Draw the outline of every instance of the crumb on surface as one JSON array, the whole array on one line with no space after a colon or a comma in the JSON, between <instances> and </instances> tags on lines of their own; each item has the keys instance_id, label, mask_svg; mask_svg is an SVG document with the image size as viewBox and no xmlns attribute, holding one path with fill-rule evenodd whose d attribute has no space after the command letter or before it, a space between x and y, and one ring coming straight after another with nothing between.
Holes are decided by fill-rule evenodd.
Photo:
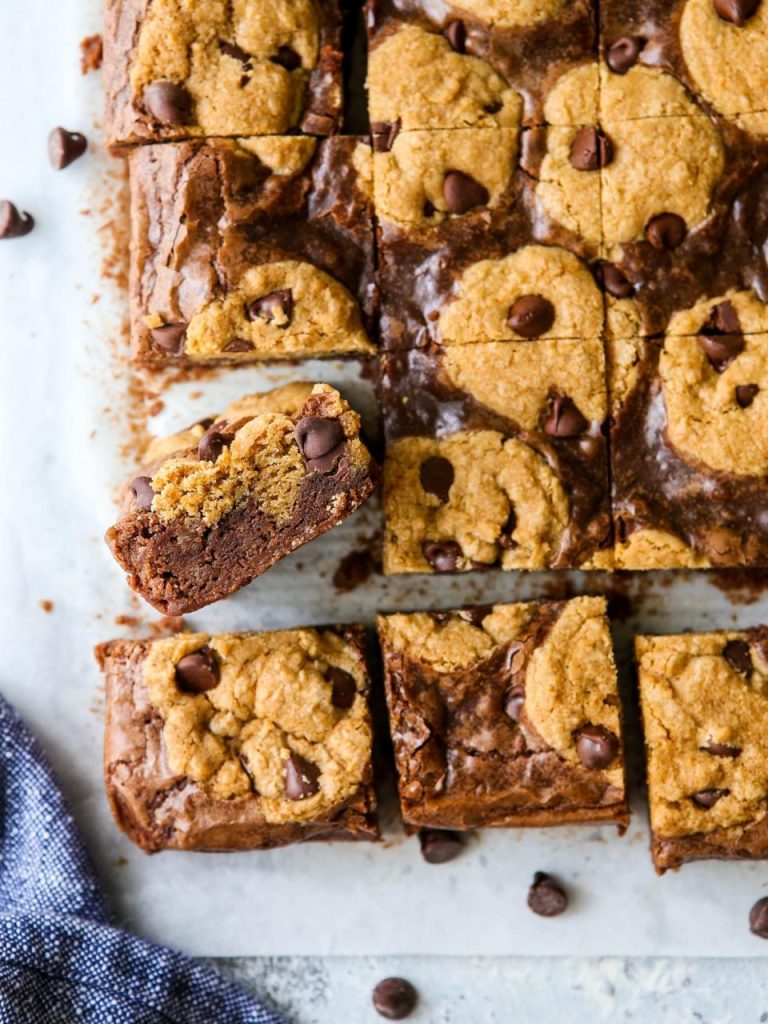
<instances>
[{"instance_id":1,"label":"crumb on surface","mask_svg":"<svg viewBox=\"0 0 768 1024\"><path fill-rule=\"evenodd\" d=\"M103 40L101 34L95 34L83 38L80 43L80 54L81 74L85 75L92 71L95 71L101 68L103 57Z\"/></svg>"}]
</instances>

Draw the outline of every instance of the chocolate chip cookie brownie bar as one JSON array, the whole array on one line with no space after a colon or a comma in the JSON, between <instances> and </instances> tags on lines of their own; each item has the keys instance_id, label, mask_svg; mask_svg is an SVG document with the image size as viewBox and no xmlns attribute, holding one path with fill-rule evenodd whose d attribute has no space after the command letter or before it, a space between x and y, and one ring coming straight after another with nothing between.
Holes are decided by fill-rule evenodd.
<instances>
[{"instance_id":1,"label":"chocolate chip cookie brownie bar","mask_svg":"<svg viewBox=\"0 0 768 1024\"><path fill-rule=\"evenodd\" d=\"M378 469L360 438L360 419L335 390L324 384L297 383L236 401L218 417L197 424L180 433L154 442L146 453L147 463L126 489L123 515L105 536L112 553L128 576L128 584L155 608L165 614L180 615L210 604L241 588L293 550L338 524L369 497L377 481Z\"/></svg>"},{"instance_id":2,"label":"chocolate chip cookie brownie bar","mask_svg":"<svg viewBox=\"0 0 768 1024\"><path fill-rule=\"evenodd\" d=\"M448 572L497 567L505 569L610 568L612 543L606 442L603 430L607 409L602 342L541 340L415 349L382 356L381 393L387 445L384 478L385 525L383 563L385 572Z\"/></svg>"},{"instance_id":3,"label":"chocolate chip cookie brownie bar","mask_svg":"<svg viewBox=\"0 0 768 1024\"><path fill-rule=\"evenodd\" d=\"M708 329L695 337L667 337L662 340L612 341L610 347L612 420L611 447L616 568L631 569L768 566L768 334L741 335L734 307L727 301L716 306Z\"/></svg>"},{"instance_id":4,"label":"chocolate chip cookie brownie bar","mask_svg":"<svg viewBox=\"0 0 768 1024\"><path fill-rule=\"evenodd\" d=\"M370 354L375 300L370 146L351 137L324 139L276 137L197 141L138 147L129 157L131 192L131 334L135 358L148 363L187 363L242 362L335 354Z\"/></svg>"},{"instance_id":5,"label":"chocolate chip cookie brownie bar","mask_svg":"<svg viewBox=\"0 0 768 1024\"><path fill-rule=\"evenodd\" d=\"M768 857L768 819L766 812L768 789L768 629L762 627L736 633L731 631L673 636L640 636L635 639L646 747L653 861L659 874L695 859L752 859Z\"/></svg>"},{"instance_id":6,"label":"chocolate chip cookie brownie bar","mask_svg":"<svg viewBox=\"0 0 768 1024\"><path fill-rule=\"evenodd\" d=\"M331 628L216 635L190 633L154 640L116 640L98 647L96 654L107 681L107 708L104 759L106 789L117 824L145 852L173 849L209 851L266 849L308 839L378 839L371 761L372 739L364 629L358 625Z\"/></svg>"},{"instance_id":7,"label":"chocolate chip cookie brownie bar","mask_svg":"<svg viewBox=\"0 0 768 1024\"><path fill-rule=\"evenodd\" d=\"M592 822L613 823L623 829L628 821L624 776L621 712L605 600L584 597L562 602L523 603L436 613L380 615L378 625L385 666L385 682L403 818L407 826L449 829L555 825Z\"/></svg>"},{"instance_id":8,"label":"chocolate chip cookie brownie bar","mask_svg":"<svg viewBox=\"0 0 768 1024\"><path fill-rule=\"evenodd\" d=\"M341 16L336 0L245 0L235 5L218 0L190 4L179 0L107 0L104 40L107 145L112 147L202 136L242 136L282 134L298 129L312 135L329 135L340 126L342 98Z\"/></svg>"}]
</instances>

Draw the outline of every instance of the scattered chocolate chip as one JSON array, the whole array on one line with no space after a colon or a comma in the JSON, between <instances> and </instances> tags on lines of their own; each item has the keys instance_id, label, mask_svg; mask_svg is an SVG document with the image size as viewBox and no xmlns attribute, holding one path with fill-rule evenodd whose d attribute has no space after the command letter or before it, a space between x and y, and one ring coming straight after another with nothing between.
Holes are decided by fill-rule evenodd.
<instances>
[{"instance_id":1,"label":"scattered chocolate chip","mask_svg":"<svg viewBox=\"0 0 768 1024\"><path fill-rule=\"evenodd\" d=\"M754 904L750 911L749 917L750 931L755 935L761 938L768 938L768 897L763 897Z\"/></svg>"},{"instance_id":2,"label":"scattered chocolate chip","mask_svg":"<svg viewBox=\"0 0 768 1024\"><path fill-rule=\"evenodd\" d=\"M489 194L485 186L467 174L461 171L451 170L446 173L443 186L444 197L449 212L455 214L463 214L474 208L487 205L489 198Z\"/></svg>"},{"instance_id":3,"label":"scattered chocolate chip","mask_svg":"<svg viewBox=\"0 0 768 1024\"><path fill-rule=\"evenodd\" d=\"M144 104L150 115L163 125L182 125L187 123L190 119L192 111L192 97L184 86L170 81L157 81L150 84L144 89L143 98Z\"/></svg>"},{"instance_id":4,"label":"scattered chocolate chip","mask_svg":"<svg viewBox=\"0 0 768 1024\"><path fill-rule=\"evenodd\" d=\"M609 165L613 158L613 146L611 140L599 128L592 126L584 126L577 131L572 141L569 158L572 166L576 169L582 171L593 171Z\"/></svg>"},{"instance_id":5,"label":"scattered chocolate chip","mask_svg":"<svg viewBox=\"0 0 768 1024\"><path fill-rule=\"evenodd\" d=\"M199 442L197 451L198 457L201 461L206 461L215 462L225 447L231 444L235 435L220 428L212 427L204 433Z\"/></svg>"},{"instance_id":6,"label":"scattered chocolate chip","mask_svg":"<svg viewBox=\"0 0 768 1024\"><path fill-rule=\"evenodd\" d=\"M285 762L285 774L284 791L287 798L293 801L298 801L308 798L318 792L320 771L318 766L308 761L293 751Z\"/></svg>"},{"instance_id":7,"label":"scattered chocolate chip","mask_svg":"<svg viewBox=\"0 0 768 1024\"><path fill-rule=\"evenodd\" d=\"M244 352L254 350L254 345L250 340L236 338L226 344L221 351L226 352Z\"/></svg>"},{"instance_id":8,"label":"scattered chocolate chip","mask_svg":"<svg viewBox=\"0 0 768 1024\"><path fill-rule=\"evenodd\" d=\"M453 860L462 853L464 846L464 841L460 833L454 831L431 829L421 829L419 833L419 840L422 858L429 864L442 864Z\"/></svg>"},{"instance_id":9,"label":"scattered chocolate chip","mask_svg":"<svg viewBox=\"0 0 768 1024\"><path fill-rule=\"evenodd\" d=\"M594 275L600 288L614 297L621 299L630 297L634 292L634 285L616 265L607 261L598 261L594 267Z\"/></svg>"},{"instance_id":10,"label":"scattered chocolate chip","mask_svg":"<svg viewBox=\"0 0 768 1024\"><path fill-rule=\"evenodd\" d=\"M614 73L622 75L627 73L636 63L645 45L645 38L634 36L627 36L617 40L606 49L606 61L609 67Z\"/></svg>"},{"instance_id":11,"label":"scattered chocolate chip","mask_svg":"<svg viewBox=\"0 0 768 1024\"><path fill-rule=\"evenodd\" d=\"M32 216L26 212L20 212L16 206L8 200L0 200L0 239L11 239L25 236L32 231L35 222Z\"/></svg>"},{"instance_id":12,"label":"scattered chocolate chip","mask_svg":"<svg viewBox=\"0 0 768 1024\"><path fill-rule=\"evenodd\" d=\"M590 769L605 769L616 759L619 749L619 743L616 735L603 726L590 724L581 728L574 733L574 737L577 753L583 765Z\"/></svg>"},{"instance_id":13,"label":"scattered chocolate chip","mask_svg":"<svg viewBox=\"0 0 768 1024\"><path fill-rule=\"evenodd\" d=\"M571 399L566 396L558 396L550 400L547 416L543 424L543 431L551 436L564 437L574 437L583 433L588 427L588 422Z\"/></svg>"},{"instance_id":14,"label":"scattered chocolate chip","mask_svg":"<svg viewBox=\"0 0 768 1024\"><path fill-rule=\"evenodd\" d=\"M705 747L701 748L703 751L713 756L736 758L741 754L741 748L725 744L709 741Z\"/></svg>"},{"instance_id":15,"label":"scattered chocolate chip","mask_svg":"<svg viewBox=\"0 0 768 1024\"><path fill-rule=\"evenodd\" d=\"M730 790L724 789L710 788L698 792L691 795L690 800L702 809L711 809L720 799L728 794Z\"/></svg>"},{"instance_id":16,"label":"scattered chocolate chip","mask_svg":"<svg viewBox=\"0 0 768 1024\"><path fill-rule=\"evenodd\" d=\"M436 572L452 572L456 570L463 553L459 544L454 541L423 541L422 546L422 553L429 564Z\"/></svg>"},{"instance_id":17,"label":"scattered chocolate chip","mask_svg":"<svg viewBox=\"0 0 768 1024\"><path fill-rule=\"evenodd\" d=\"M662 213L652 218L646 225L645 230L646 238L653 247L659 250L673 250L679 247L685 239L687 232L687 227L683 218L673 213Z\"/></svg>"},{"instance_id":18,"label":"scattered chocolate chip","mask_svg":"<svg viewBox=\"0 0 768 1024\"><path fill-rule=\"evenodd\" d=\"M750 407L760 390L759 386L755 384L748 384L735 387L735 399L737 404L744 409Z\"/></svg>"},{"instance_id":19,"label":"scattered chocolate chip","mask_svg":"<svg viewBox=\"0 0 768 1024\"><path fill-rule=\"evenodd\" d=\"M327 678L332 686L332 692L331 701L333 706L339 709L346 710L350 708L354 702L357 690L355 680L351 674L335 666L331 666L327 673Z\"/></svg>"},{"instance_id":20,"label":"scattered chocolate chip","mask_svg":"<svg viewBox=\"0 0 768 1024\"><path fill-rule=\"evenodd\" d=\"M145 511L150 510L155 494L151 485L151 478L147 476L138 476L132 482L130 487L138 510Z\"/></svg>"},{"instance_id":21,"label":"scattered chocolate chip","mask_svg":"<svg viewBox=\"0 0 768 1024\"><path fill-rule=\"evenodd\" d=\"M308 468L325 474L333 469L341 455L346 440L342 426L338 419L330 419L314 416L304 416L297 424L294 431L294 437Z\"/></svg>"},{"instance_id":22,"label":"scattered chocolate chip","mask_svg":"<svg viewBox=\"0 0 768 1024\"><path fill-rule=\"evenodd\" d=\"M257 298L246 305L244 311L247 320L252 321L259 319L271 323L277 320L276 327L287 328L292 321L293 307L293 294L291 289L280 289Z\"/></svg>"},{"instance_id":23,"label":"scattered chocolate chip","mask_svg":"<svg viewBox=\"0 0 768 1024\"><path fill-rule=\"evenodd\" d=\"M184 349L185 335L187 325L183 323L174 323L151 329L150 336L155 346L160 349L168 355L177 356L181 355Z\"/></svg>"},{"instance_id":24,"label":"scattered chocolate chip","mask_svg":"<svg viewBox=\"0 0 768 1024\"><path fill-rule=\"evenodd\" d=\"M722 373L744 349L746 343L742 334L720 334L714 335L700 334L697 339L700 347L713 367L718 373Z\"/></svg>"},{"instance_id":25,"label":"scattered chocolate chip","mask_svg":"<svg viewBox=\"0 0 768 1024\"><path fill-rule=\"evenodd\" d=\"M527 339L537 339L552 327L555 317L555 310L553 305L549 300L538 294L522 295L510 306L507 317L507 325L518 334Z\"/></svg>"},{"instance_id":26,"label":"scattered chocolate chip","mask_svg":"<svg viewBox=\"0 0 768 1024\"><path fill-rule=\"evenodd\" d=\"M533 883L528 890L527 903L529 908L538 915L548 917L556 916L564 912L568 905L568 896L565 890L547 874L543 872L535 872Z\"/></svg>"},{"instance_id":27,"label":"scattered chocolate chip","mask_svg":"<svg viewBox=\"0 0 768 1024\"><path fill-rule=\"evenodd\" d=\"M402 1020L409 1016L416 1007L418 999L417 992L411 983L402 978L392 977L383 980L377 984L372 993L372 999L375 1010L384 1018L392 1020Z\"/></svg>"},{"instance_id":28,"label":"scattered chocolate chip","mask_svg":"<svg viewBox=\"0 0 768 1024\"><path fill-rule=\"evenodd\" d=\"M60 126L52 130L48 138L48 153L50 162L53 168L57 170L64 169L85 153L87 146L87 138L79 132L70 132Z\"/></svg>"},{"instance_id":29,"label":"scattered chocolate chip","mask_svg":"<svg viewBox=\"0 0 768 1024\"><path fill-rule=\"evenodd\" d=\"M377 152L386 152L390 151L400 131L401 125L401 121L398 117L394 122L372 122L370 126L371 132L371 141L373 150Z\"/></svg>"},{"instance_id":30,"label":"scattered chocolate chip","mask_svg":"<svg viewBox=\"0 0 768 1024\"><path fill-rule=\"evenodd\" d=\"M460 20L454 20L449 23L444 30L443 34L449 43L453 50L460 54L466 53L466 44L467 34L464 22Z\"/></svg>"},{"instance_id":31,"label":"scattered chocolate chip","mask_svg":"<svg viewBox=\"0 0 768 1024\"><path fill-rule=\"evenodd\" d=\"M283 67L289 72L298 69L301 65L301 59L298 53L289 46L283 45L278 48L275 55L270 58L271 62Z\"/></svg>"},{"instance_id":32,"label":"scattered chocolate chip","mask_svg":"<svg viewBox=\"0 0 768 1024\"><path fill-rule=\"evenodd\" d=\"M749 645L746 641L738 639L732 639L727 642L722 652L722 656L735 671L743 675L747 678L751 677L753 670L753 664Z\"/></svg>"},{"instance_id":33,"label":"scattered chocolate chip","mask_svg":"<svg viewBox=\"0 0 768 1024\"><path fill-rule=\"evenodd\" d=\"M248 64L252 65L253 56L237 44L223 40L219 40L219 49L222 54L229 56L236 60L240 61L244 64Z\"/></svg>"},{"instance_id":34,"label":"scattered chocolate chip","mask_svg":"<svg viewBox=\"0 0 768 1024\"><path fill-rule=\"evenodd\" d=\"M175 675L176 684L184 693L199 694L209 691L218 685L220 672L218 661L214 652L209 645L205 645L198 650L182 657L176 666Z\"/></svg>"},{"instance_id":35,"label":"scattered chocolate chip","mask_svg":"<svg viewBox=\"0 0 768 1024\"><path fill-rule=\"evenodd\" d=\"M455 477L453 465L448 459L440 456L434 456L425 460L420 467L420 482L424 491L437 497L441 501L446 503L449 499L449 493Z\"/></svg>"},{"instance_id":36,"label":"scattered chocolate chip","mask_svg":"<svg viewBox=\"0 0 768 1024\"><path fill-rule=\"evenodd\" d=\"M711 307L705 322L701 328L701 334L718 335L741 334L741 326L737 311L730 300L725 300Z\"/></svg>"},{"instance_id":37,"label":"scattered chocolate chip","mask_svg":"<svg viewBox=\"0 0 768 1024\"><path fill-rule=\"evenodd\" d=\"M739 27L743 27L746 23L756 12L760 4L760 0L714 0L714 8L719 17Z\"/></svg>"},{"instance_id":38,"label":"scattered chocolate chip","mask_svg":"<svg viewBox=\"0 0 768 1024\"><path fill-rule=\"evenodd\" d=\"M525 694L523 688L519 687L514 687L505 695L504 710L507 716L513 721L517 723L520 719L520 715L525 701Z\"/></svg>"}]
</instances>

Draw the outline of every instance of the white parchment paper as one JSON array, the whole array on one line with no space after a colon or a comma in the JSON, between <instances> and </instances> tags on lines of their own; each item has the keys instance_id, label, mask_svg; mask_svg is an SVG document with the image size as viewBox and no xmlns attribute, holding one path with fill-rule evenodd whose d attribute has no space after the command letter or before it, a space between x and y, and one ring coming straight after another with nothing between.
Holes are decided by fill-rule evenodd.
<instances>
[{"instance_id":1,"label":"white parchment paper","mask_svg":"<svg viewBox=\"0 0 768 1024\"><path fill-rule=\"evenodd\" d=\"M0 689L20 710L50 752L123 922L141 933L199 955L296 954L615 954L759 955L766 946L749 935L746 919L751 902L766 892L768 868L761 864L698 864L658 880L648 856L644 806L634 783L636 812L630 832L621 839L609 828L484 832L458 861L436 868L422 863L415 840L405 840L391 827L382 846L317 844L260 854L144 856L119 834L110 817L101 784L103 693L91 650L94 643L133 631L114 620L127 614L141 619L132 633L147 633L156 615L132 600L100 537L114 517L113 491L131 467L121 450L128 436L130 372L118 361L126 305L121 289L99 277L110 233L98 229L118 211L119 174L100 144L101 75L80 78L78 45L82 36L100 30L99 0L32 0L0 4L0 192L37 216L37 229L25 239L0 242ZM238 595L189 618L188 625L209 631L265 628L370 618L376 609L447 607L458 603L548 596L553 576L486 573L469 578L375 578L348 594L336 594L330 579L341 558L377 528L377 508L373 502L343 526L298 552ZM616 625L622 661L634 629L663 632L757 623L768 616L766 599L736 606L704 576L663 575L645 579L631 618ZM166 392L154 426L158 431L179 428L244 393L301 376L340 385L355 402L370 408L369 386L353 365L330 362L262 371L240 370L176 385ZM524 906L529 877L539 868L558 873L574 892L572 911L555 921L536 918ZM49 169L45 149L47 132L57 124L86 132L93 143L87 156L60 174ZM575 582L595 590L605 578ZM48 614L38 604L45 599L55 604Z\"/></svg>"}]
</instances>

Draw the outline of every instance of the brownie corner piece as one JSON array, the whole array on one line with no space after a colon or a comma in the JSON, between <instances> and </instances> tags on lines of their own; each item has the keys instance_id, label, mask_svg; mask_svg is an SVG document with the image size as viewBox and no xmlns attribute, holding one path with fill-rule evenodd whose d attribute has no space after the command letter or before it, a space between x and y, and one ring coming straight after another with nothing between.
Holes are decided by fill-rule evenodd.
<instances>
[{"instance_id":1,"label":"brownie corner piece","mask_svg":"<svg viewBox=\"0 0 768 1024\"><path fill-rule=\"evenodd\" d=\"M766 740L768 733L768 629L763 626L745 630L663 636L637 636L635 647L645 737L653 863L659 873L699 859L765 859L768 855Z\"/></svg>"},{"instance_id":2,"label":"brownie corner piece","mask_svg":"<svg viewBox=\"0 0 768 1024\"><path fill-rule=\"evenodd\" d=\"M106 677L107 703L104 762L106 791L118 826L147 853L167 849L216 851L266 849L306 840L370 840L379 838L371 763L372 733L363 629L354 627L218 635L184 634L153 640L120 640L99 646L96 654Z\"/></svg>"},{"instance_id":3,"label":"brownie corner piece","mask_svg":"<svg viewBox=\"0 0 768 1024\"><path fill-rule=\"evenodd\" d=\"M338 524L370 496L378 480L378 468L360 437L360 418L332 387L299 382L234 402L217 418L199 423L178 434L154 441L147 453L147 464L125 489L123 515L105 536L113 555L127 574L129 585L160 612L173 615L184 614L220 599L245 585L295 549Z\"/></svg>"},{"instance_id":4,"label":"brownie corner piece","mask_svg":"<svg viewBox=\"0 0 768 1024\"><path fill-rule=\"evenodd\" d=\"M182 4L179 0L107 0L104 39L106 110L105 127L108 146L114 150L130 145L202 136L278 135L300 130L312 135L330 135L340 127L342 104L341 14L336 0L280 0L277 11L253 0L237 5Z\"/></svg>"},{"instance_id":5,"label":"brownie corner piece","mask_svg":"<svg viewBox=\"0 0 768 1024\"><path fill-rule=\"evenodd\" d=\"M615 823L622 831L628 823L620 703L605 601L601 598L576 598L569 601L499 605L446 612L381 615L377 623L384 659L385 683L403 819L409 826L460 829L594 822Z\"/></svg>"}]
</instances>

